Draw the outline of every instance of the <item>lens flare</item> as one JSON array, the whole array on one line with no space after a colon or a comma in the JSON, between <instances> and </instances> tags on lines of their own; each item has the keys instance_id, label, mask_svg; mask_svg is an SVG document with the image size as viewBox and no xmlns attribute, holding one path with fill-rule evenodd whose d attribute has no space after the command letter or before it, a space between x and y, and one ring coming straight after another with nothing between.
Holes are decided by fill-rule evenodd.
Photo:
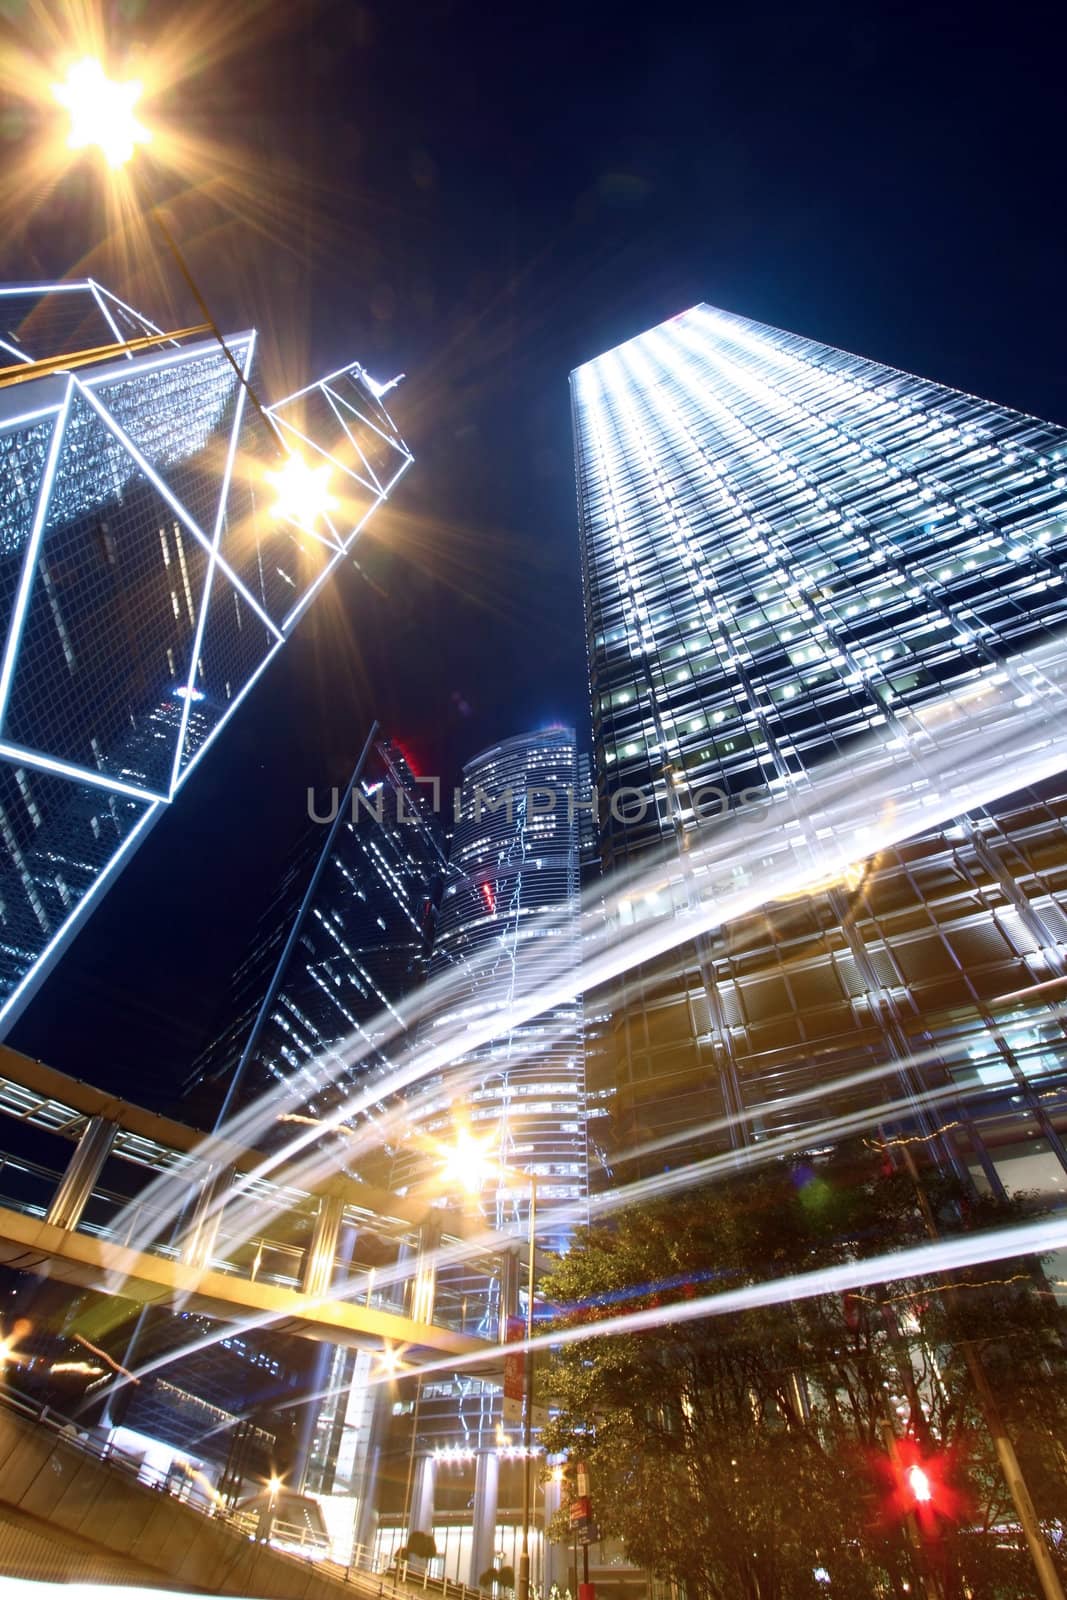
<instances>
[{"instance_id":1,"label":"lens flare","mask_svg":"<svg viewBox=\"0 0 1067 1600\"><path fill-rule=\"evenodd\" d=\"M276 496L272 511L277 518L292 522L306 531L313 532L316 524L338 506L338 501L330 492L330 468L327 463L312 468L300 454L292 452L278 470L266 472L266 477Z\"/></svg>"},{"instance_id":2,"label":"lens flare","mask_svg":"<svg viewBox=\"0 0 1067 1600\"><path fill-rule=\"evenodd\" d=\"M70 67L64 82L52 85L54 98L71 116L67 145L75 151L95 146L101 151L109 167L118 168L131 159L137 145L149 142L152 133L135 117L134 108L143 93L140 80L121 82L108 78L98 58L86 57Z\"/></svg>"},{"instance_id":3,"label":"lens flare","mask_svg":"<svg viewBox=\"0 0 1067 1600\"><path fill-rule=\"evenodd\" d=\"M441 1182L445 1188L460 1187L468 1194L477 1195L489 1181L501 1173L498 1165L489 1154L489 1147L496 1135L490 1135L478 1141L467 1128L456 1129L454 1146L442 1148L443 1163L441 1173Z\"/></svg>"}]
</instances>

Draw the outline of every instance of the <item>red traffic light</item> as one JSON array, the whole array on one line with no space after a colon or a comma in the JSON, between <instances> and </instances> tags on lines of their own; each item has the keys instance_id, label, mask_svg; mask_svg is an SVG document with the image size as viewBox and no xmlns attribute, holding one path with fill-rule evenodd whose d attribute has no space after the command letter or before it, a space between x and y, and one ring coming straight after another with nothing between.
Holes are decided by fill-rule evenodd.
<instances>
[{"instance_id":1,"label":"red traffic light","mask_svg":"<svg viewBox=\"0 0 1067 1600\"><path fill-rule=\"evenodd\" d=\"M923 1455L915 1441L906 1439L895 1443L887 1466L891 1487L887 1508L889 1515L900 1519L911 1514L916 1517L924 1533L933 1534L941 1522L958 1520L964 1508L963 1497L951 1481L952 1455L946 1452Z\"/></svg>"}]
</instances>

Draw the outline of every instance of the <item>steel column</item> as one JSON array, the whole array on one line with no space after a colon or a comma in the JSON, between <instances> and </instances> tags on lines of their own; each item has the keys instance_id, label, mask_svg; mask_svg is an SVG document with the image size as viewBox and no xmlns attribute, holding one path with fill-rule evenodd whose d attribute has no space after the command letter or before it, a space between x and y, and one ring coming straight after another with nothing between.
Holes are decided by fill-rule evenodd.
<instances>
[{"instance_id":1,"label":"steel column","mask_svg":"<svg viewBox=\"0 0 1067 1600\"><path fill-rule=\"evenodd\" d=\"M115 1140L118 1130L118 1125L98 1115L89 1119L77 1144L44 1219L51 1225L69 1230L76 1229Z\"/></svg>"}]
</instances>

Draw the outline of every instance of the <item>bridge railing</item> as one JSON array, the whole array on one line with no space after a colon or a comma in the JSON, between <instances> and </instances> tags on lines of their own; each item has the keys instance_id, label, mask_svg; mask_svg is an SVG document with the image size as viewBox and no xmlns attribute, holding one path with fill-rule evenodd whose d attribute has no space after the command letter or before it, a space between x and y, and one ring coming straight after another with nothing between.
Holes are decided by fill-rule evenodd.
<instances>
[{"instance_id":1,"label":"bridge railing","mask_svg":"<svg viewBox=\"0 0 1067 1600\"><path fill-rule=\"evenodd\" d=\"M435 1275L432 1289L414 1310L417 1299L415 1280L397 1281L387 1266L383 1271L348 1255L333 1254L326 1277L340 1297L389 1313L410 1316L459 1333L484 1335L486 1325L494 1322L494 1287L499 1284L499 1260L489 1252L442 1267ZM176 1262L185 1256L190 1220L188 1214L178 1217L96 1181L85 1187L76 1215L61 1225L73 1231ZM295 1291L306 1288L314 1219L302 1204L288 1219L296 1238L275 1238L264 1234L228 1239L225 1208L203 1264L215 1272ZM0 1151L0 1204L44 1220L50 1220L53 1201L64 1181L64 1172ZM395 1242L406 1247L412 1260L418 1257L417 1229ZM191 1185L196 1163L189 1161Z\"/></svg>"},{"instance_id":2,"label":"bridge railing","mask_svg":"<svg viewBox=\"0 0 1067 1600\"><path fill-rule=\"evenodd\" d=\"M87 1430L53 1408L22 1395L0 1380L0 1404L55 1434L67 1446L93 1458L133 1482L165 1494L210 1519L221 1522L251 1540L265 1541L280 1555L309 1562L329 1577L377 1600L409 1600L420 1591L442 1595L442 1600L493 1600L486 1592L443 1577L431 1577L428 1570L411 1572L406 1561L393 1566L385 1556L376 1564L370 1546L356 1545L347 1564L338 1562L331 1556L323 1534L305 1526L270 1518L266 1527L257 1511L223 1506L210 1486L196 1475L180 1470L160 1471L115 1447L110 1436L104 1438Z\"/></svg>"}]
</instances>

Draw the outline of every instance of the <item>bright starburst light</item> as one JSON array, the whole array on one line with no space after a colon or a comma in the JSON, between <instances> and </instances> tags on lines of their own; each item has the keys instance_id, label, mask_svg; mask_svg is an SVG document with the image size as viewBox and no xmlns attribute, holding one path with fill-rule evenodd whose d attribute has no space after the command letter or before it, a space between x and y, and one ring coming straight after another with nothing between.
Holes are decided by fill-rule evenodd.
<instances>
[{"instance_id":1,"label":"bright starburst light","mask_svg":"<svg viewBox=\"0 0 1067 1600\"><path fill-rule=\"evenodd\" d=\"M929 1503L933 1498L930 1480L926 1472L916 1463L907 1468L906 1475L910 1492L915 1501L922 1504Z\"/></svg>"},{"instance_id":2,"label":"bright starburst light","mask_svg":"<svg viewBox=\"0 0 1067 1600\"><path fill-rule=\"evenodd\" d=\"M465 1127L456 1130L455 1145L443 1148L442 1184L446 1187L462 1187L468 1194L477 1195L490 1180L499 1175L500 1169L488 1152L496 1136L492 1134L478 1140Z\"/></svg>"},{"instance_id":3,"label":"bright starburst light","mask_svg":"<svg viewBox=\"0 0 1067 1600\"><path fill-rule=\"evenodd\" d=\"M267 472L266 476L276 496L272 511L277 518L293 522L307 531L313 531L316 523L337 506L338 502L330 492L330 466L326 463L312 468L299 453L290 453L278 470Z\"/></svg>"},{"instance_id":4,"label":"bright starburst light","mask_svg":"<svg viewBox=\"0 0 1067 1600\"><path fill-rule=\"evenodd\" d=\"M70 149L78 150L94 146L98 148L111 168L121 167L132 158L136 146L150 141L151 133L135 116L134 108L143 93L140 80L118 81L108 78L98 58L86 57L70 67L64 82L53 85L54 98L70 113L70 128L67 141Z\"/></svg>"}]
</instances>

